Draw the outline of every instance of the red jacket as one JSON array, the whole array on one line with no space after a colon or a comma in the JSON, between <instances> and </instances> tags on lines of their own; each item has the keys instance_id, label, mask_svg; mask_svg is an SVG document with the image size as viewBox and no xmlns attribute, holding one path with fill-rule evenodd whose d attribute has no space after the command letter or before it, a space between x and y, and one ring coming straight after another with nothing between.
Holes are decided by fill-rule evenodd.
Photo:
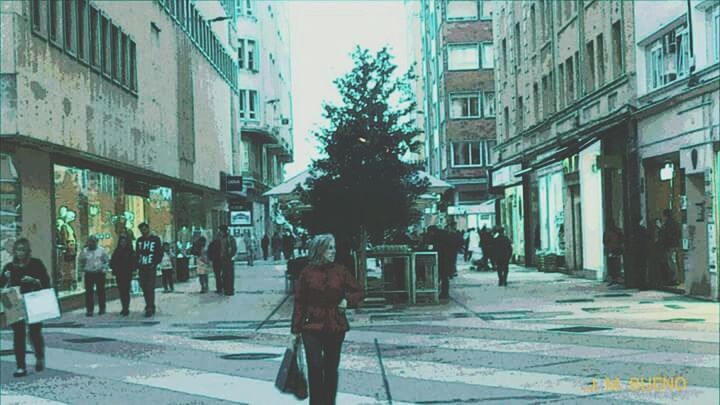
<instances>
[{"instance_id":1,"label":"red jacket","mask_svg":"<svg viewBox=\"0 0 720 405\"><path fill-rule=\"evenodd\" d=\"M345 315L338 309L338 305L345 297L350 308L355 307L361 303L364 298L362 288L347 268L338 264L331 263L319 266L309 265L304 268L295 284L295 297L291 331L297 333L304 331L320 331L336 333L349 331L349 325Z\"/></svg>"}]
</instances>

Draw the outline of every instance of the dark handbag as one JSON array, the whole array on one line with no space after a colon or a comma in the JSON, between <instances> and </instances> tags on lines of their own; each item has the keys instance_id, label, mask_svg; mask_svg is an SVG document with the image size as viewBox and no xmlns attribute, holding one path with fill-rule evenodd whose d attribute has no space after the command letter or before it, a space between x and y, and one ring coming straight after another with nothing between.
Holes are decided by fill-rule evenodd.
<instances>
[{"instance_id":1,"label":"dark handbag","mask_svg":"<svg viewBox=\"0 0 720 405\"><path fill-rule=\"evenodd\" d=\"M279 370L276 378L275 385L281 392L294 395L298 399L306 399L308 396L307 380L298 362L298 356L302 358L300 336L294 338L289 346L286 350Z\"/></svg>"}]
</instances>

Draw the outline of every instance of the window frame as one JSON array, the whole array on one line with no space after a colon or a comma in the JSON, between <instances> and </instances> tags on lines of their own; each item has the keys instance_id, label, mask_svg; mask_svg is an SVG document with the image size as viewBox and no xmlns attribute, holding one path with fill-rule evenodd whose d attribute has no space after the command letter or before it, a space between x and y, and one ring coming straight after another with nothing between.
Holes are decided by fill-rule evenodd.
<instances>
[{"instance_id":1,"label":"window frame","mask_svg":"<svg viewBox=\"0 0 720 405\"><path fill-rule=\"evenodd\" d=\"M30 0L31 14L31 29L33 33L45 39L48 39L48 33L49 25L48 21L49 15L48 4L48 0Z\"/></svg>"},{"instance_id":2,"label":"window frame","mask_svg":"<svg viewBox=\"0 0 720 405\"><path fill-rule=\"evenodd\" d=\"M88 4L88 28L89 38L88 45L89 49L88 56L88 63L91 68L102 73L101 60L101 55L99 46L100 42L100 12L93 4Z\"/></svg>"},{"instance_id":3,"label":"window frame","mask_svg":"<svg viewBox=\"0 0 720 405\"><path fill-rule=\"evenodd\" d=\"M458 92L456 93L450 93L448 98L449 102L449 118L452 120L465 120L482 118L482 114L483 110L480 92ZM468 115L466 116L460 115L455 117L453 102L458 100L464 100L463 109L467 107ZM472 104L471 101L474 97L477 101L477 115L471 115L471 108Z\"/></svg>"},{"instance_id":4,"label":"window frame","mask_svg":"<svg viewBox=\"0 0 720 405\"><path fill-rule=\"evenodd\" d=\"M445 0L445 21L450 22L462 22L477 21L480 19L481 11L481 0ZM476 12L474 17L449 17L449 8L450 2L458 2L475 3L475 10Z\"/></svg>"},{"instance_id":5,"label":"window frame","mask_svg":"<svg viewBox=\"0 0 720 405\"><path fill-rule=\"evenodd\" d=\"M480 69L491 70L495 68L494 63L495 56L494 51L494 43L486 41L479 44ZM490 59L490 64L488 67L485 62L485 48L490 48L492 56Z\"/></svg>"},{"instance_id":6,"label":"window frame","mask_svg":"<svg viewBox=\"0 0 720 405\"><path fill-rule=\"evenodd\" d=\"M63 18L62 13L63 11L62 0L48 0L48 16L47 20L48 24L48 39L50 43L63 50L63 40L64 36L63 29ZM54 7L55 15L53 19L53 17L51 12ZM55 30L52 29L53 23Z\"/></svg>"},{"instance_id":7,"label":"window frame","mask_svg":"<svg viewBox=\"0 0 720 405\"><path fill-rule=\"evenodd\" d=\"M259 100L259 94L257 90L252 90L248 90L247 106L247 110L248 116L247 121L260 121Z\"/></svg>"},{"instance_id":8,"label":"window frame","mask_svg":"<svg viewBox=\"0 0 720 405\"><path fill-rule=\"evenodd\" d=\"M65 51L72 56L76 56L77 46L77 28L76 24L77 18L77 4L76 0L64 0L61 2L62 6L62 26L63 46Z\"/></svg>"},{"instance_id":9,"label":"window frame","mask_svg":"<svg viewBox=\"0 0 720 405\"><path fill-rule=\"evenodd\" d=\"M495 118L497 113L496 111L495 96L495 92L491 91L482 92L482 116L485 118ZM486 106L492 106L492 114L488 114L486 109L490 107ZM488 95L491 95L492 102L488 102Z\"/></svg>"},{"instance_id":10,"label":"window frame","mask_svg":"<svg viewBox=\"0 0 720 405\"><path fill-rule=\"evenodd\" d=\"M77 0L77 17L76 24L77 40L76 38L77 55L78 59L89 65L89 12L90 0Z\"/></svg>"},{"instance_id":11,"label":"window frame","mask_svg":"<svg viewBox=\"0 0 720 405\"><path fill-rule=\"evenodd\" d=\"M450 142L450 168L470 168L487 167L490 162L484 161L486 157L484 149L485 149L486 141L483 140L479 141L456 141ZM467 164L460 164L456 162L456 145L467 145L467 154L466 158L469 163ZM473 146L477 146L477 153L479 154L477 163L473 163Z\"/></svg>"},{"instance_id":12,"label":"window frame","mask_svg":"<svg viewBox=\"0 0 720 405\"><path fill-rule=\"evenodd\" d=\"M137 66L137 49L135 41L130 37L128 36L128 62L129 64L128 69L129 87L130 91L137 94L139 92L138 85L137 75L138 71Z\"/></svg>"},{"instance_id":13,"label":"window frame","mask_svg":"<svg viewBox=\"0 0 720 405\"><path fill-rule=\"evenodd\" d=\"M249 91L245 89L241 89L239 92L239 102L238 106L239 116L241 121L246 121L246 93Z\"/></svg>"},{"instance_id":14,"label":"window frame","mask_svg":"<svg viewBox=\"0 0 720 405\"><path fill-rule=\"evenodd\" d=\"M111 40L110 35L110 30L111 22L107 15L100 10L100 15L101 15L99 27L100 33L100 40L99 49L100 47L101 70L102 74L112 80L111 67L111 48L110 44Z\"/></svg>"},{"instance_id":15,"label":"window frame","mask_svg":"<svg viewBox=\"0 0 720 405\"><path fill-rule=\"evenodd\" d=\"M480 43L476 42L470 43L448 43L446 46L447 67L447 72L454 71L475 71L481 69L480 52ZM477 67L473 68L451 68L451 51L454 47L454 49L463 48L468 48L466 49L474 48L476 52L476 59Z\"/></svg>"}]
</instances>

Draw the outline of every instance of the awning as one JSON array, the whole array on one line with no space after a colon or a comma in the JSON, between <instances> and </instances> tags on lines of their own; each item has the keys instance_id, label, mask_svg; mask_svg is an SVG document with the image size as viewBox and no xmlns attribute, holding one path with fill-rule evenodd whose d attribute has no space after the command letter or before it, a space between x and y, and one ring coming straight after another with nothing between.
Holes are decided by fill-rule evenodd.
<instances>
[{"instance_id":1,"label":"awning","mask_svg":"<svg viewBox=\"0 0 720 405\"><path fill-rule=\"evenodd\" d=\"M418 176L422 179L428 179L430 183L427 191L431 193L442 193L449 189L454 188L454 186L449 183L431 175L424 171L418 171Z\"/></svg>"},{"instance_id":2,"label":"awning","mask_svg":"<svg viewBox=\"0 0 720 405\"><path fill-rule=\"evenodd\" d=\"M561 161L580 152L595 143L599 139L595 134L581 139L576 139L557 149L548 155L543 157L526 168L515 173L515 177L519 177L530 172L540 169Z\"/></svg>"}]
</instances>

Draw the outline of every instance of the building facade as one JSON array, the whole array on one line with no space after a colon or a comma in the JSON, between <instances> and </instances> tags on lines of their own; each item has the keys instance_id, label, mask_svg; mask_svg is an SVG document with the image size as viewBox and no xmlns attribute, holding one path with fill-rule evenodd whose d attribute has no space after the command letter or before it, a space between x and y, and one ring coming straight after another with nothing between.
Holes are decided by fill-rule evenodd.
<instances>
[{"instance_id":1,"label":"building facade","mask_svg":"<svg viewBox=\"0 0 720 405\"><path fill-rule=\"evenodd\" d=\"M648 281L655 286L667 286L674 277L678 283L670 286L691 295L718 299L718 152L720 148L720 7L716 1L691 1L687 2L657 2L650 7L642 2L635 2L635 14L644 16L635 21L635 54L637 66L638 111L637 119L641 214L651 235L657 234L656 221L661 219L664 210L668 209L680 226L677 237L681 242L672 259L675 263L676 275L668 274L666 265L648 265Z\"/></svg>"},{"instance_id":2,"label":"building facade","mask_svg":"<svg viewBox=\"0 0 720 405\"><path fill-rule=\"evenodd\" d=\"M495 211L488 188L489 184L488 168L492 161L492 151L495 144L495 100L493 28L486 1L477 0L422 0L420 6L422 33L422 65L419 70L423 81L424 104L425 162L428 173L452 184L455 188L444 197L444 202L429 213L438 214L441 226L445 216L449 222L454 222L459 230L492 225Z\"/></svg>"},{"instance_id":3,"label":"building facade","mask_svg":"<svg viewBox=\"0 0 720 405\"><path fill-rule=\"evenodd\" d=\"M498 123L497 132L496 161L493 168L493 189L501 197L500 216L513 241L517 260L528 265L536 265L542 269L558 269L601 280L606 276L603 237L607 223L612 222L625 231L626 252L631 252L634 239L629 236L634 213L639 212L639 187L637 183L636 134L632 118L636 93L633 20L634 7L632 2L614 1L541 1L496 2L493 11L493 26L495 50L495 81ZM624 258L625 274L631 286L638 282L633 270L633 254L625 253Z\"/></svg>"},{"instance_id":4,"label":"building facade","mask_svg":"<svg viewBox=\"0 0 720 405\"><path fill-rule=\"evenodd\" d=\"M0 70L2 121L0 125L0 190L3 261L8 260L13 239L22 236L31 239L33 254L45 263L61 296L78 294L83 289L77 269L77 254L91 234L99 237L101 246L113 250L120 232L138 234L137 225L145 221L160 238L185 250L195 237L204 234L209 237L219 224L227 223L227 194L222 191L221 176L240 175L242 166L238 103L239 90L232 9L226 2L192 2L188 0L129 2L72 1L2 1L2 56Z\"/></svg>"},{"instance_id":5,"label":"building facade","mask_svg":"<svg viewBox=\"0 0 720 405\"><path fill-rule=\"evenodd\" d=\"M249 214L251 223L236 223L236 232L250 231L259 241L266 233L271 234L281 228L282 224L277 224L278 214L277 200L261 196L266 191L284 181L284 165L293 161L294 146L293 139L289 19L287 5L283 2L264 2L252 0L244 0L237 3L238 58L240 85L239 119L243 146L242 172L247 198L237 201L238 208Z\"/></svg>"},{"instance_id":6,"label":"building facade","mask_svg":"<svg viewBox=\"0 0 720 405\"><path fill-rule=\"evenodd\" d=\"M406 22L407 26L406 37L408 60L413 67L416 76L412 87L417 105L415 113L414 121L419 133L415 139L419 145L419 149L410 153L408 160L424 164L426 160L426 147L424 105L425 96L424 91L424 79L423 81L425 67L423 61L422 35L423 31L421 21L421 17L422 3L414 0L404 0L404 7L406 14Z\"/></svg>"}]
</instances>

